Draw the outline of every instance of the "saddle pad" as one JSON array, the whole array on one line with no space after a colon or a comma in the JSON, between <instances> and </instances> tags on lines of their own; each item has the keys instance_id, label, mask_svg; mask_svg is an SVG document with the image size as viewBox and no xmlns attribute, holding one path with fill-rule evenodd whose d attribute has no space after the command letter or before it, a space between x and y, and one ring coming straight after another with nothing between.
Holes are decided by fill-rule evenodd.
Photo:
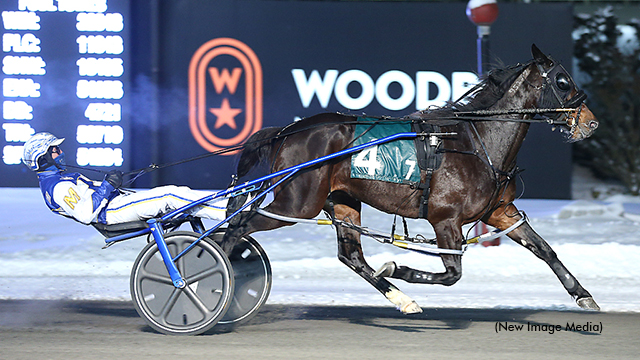
<instances>
[{"instance_id":1,"label":"saddle pad","mask_svg":"<svg viewBox=\"0 0 640 360\"><path fill-rule=\"evenodd\" d=\"M418 183L420 179L420 170L418 166L416 152L413 139L398 140L370 147L353 154L351 158L351 178L357 178L375 180L397 183ZM359 145L401 132L411 132L411 124L407 122L387 122L371 118L359 117L358 121L369 122L356 125L354 135L355 140L353 146ZM377 124L373 125L377 120Z\"/></svg>"}]
</instances>

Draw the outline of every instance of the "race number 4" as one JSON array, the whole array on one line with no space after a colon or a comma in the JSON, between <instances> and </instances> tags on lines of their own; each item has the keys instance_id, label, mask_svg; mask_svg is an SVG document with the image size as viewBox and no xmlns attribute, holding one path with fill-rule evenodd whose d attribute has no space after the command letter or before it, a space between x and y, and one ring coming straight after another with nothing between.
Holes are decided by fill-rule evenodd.
<instances>
[{"instance_id":1,"label":"race number 4","mask_svg":"<svg viewBox=\"0 0 640 360\"><path fill-rule=\"evenodd\" d=\"M371 176L375 175L375 171L383 168L383 164L377 160L378 145L375 145L365 149L358 153L355 159L353 164L358 167L362 167L367 169L367 174Z\"/></svg>"},{"instance_id":2,"label":"race number 4","mask_svg":"<svg viewBox=\"0 0 640 360\"><path fill-rule=\"evenodd\" d=\"M366 168L368 176L376 176L376 170L380 170L379 174L383 171L384 163L378 160L378 146L371 146L359 152L356 156L352 164L357 167ZM410 180L416 169L416 160L407 159L404 163L407 168L404 180ZM403 167L400 163L395 166Z\"/></svg>"}]
</instances>

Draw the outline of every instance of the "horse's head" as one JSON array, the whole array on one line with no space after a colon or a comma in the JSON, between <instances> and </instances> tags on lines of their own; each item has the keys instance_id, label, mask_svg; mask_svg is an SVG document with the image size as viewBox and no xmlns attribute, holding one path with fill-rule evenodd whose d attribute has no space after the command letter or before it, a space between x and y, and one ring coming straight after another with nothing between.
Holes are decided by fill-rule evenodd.
<instances>
[{"instance_id":1,"label":"horse's head","mask_svg":"<svg viewBox=\"0 0 640 360\"><path fill-rule=\"evenodd\" d=\"M537 108L556 109L546 115L556 123L560 123L570 142L582 140L592 135L599 123L595 116L584 103L587 96L575 83L565 68L556 61L542 53L536 46L532 44L532 54L534 58L532 65L536 67L538 78L536 85L541 89L541 93Z\"/></svg>"}]
</instances>

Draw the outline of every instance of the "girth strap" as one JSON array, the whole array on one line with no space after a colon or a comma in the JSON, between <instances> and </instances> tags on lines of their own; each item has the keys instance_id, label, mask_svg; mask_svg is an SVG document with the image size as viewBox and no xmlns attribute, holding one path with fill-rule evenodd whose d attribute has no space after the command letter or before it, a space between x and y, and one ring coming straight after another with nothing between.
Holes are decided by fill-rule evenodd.
<instances>
[{"instance_id":1,"label":"girth strap","mask_svg":"<svg viewBox=\"0 0 640 360\"><path fill-rule=\"evenodd\" d=\"M418 186L423 187L423 191L419 207L419 217L422 218L427 219L428 213L428 201L430 194L430 182L432 177L433 171L432 169L427 169L426 172L427 176L424 183L422 183Z\"/></svg>"},{"instance_id":2,"label":"girth strap","mask_svg":"<svg viewBox=\"0 0 640 360\"><path fill-rule=\"evenodd\" d=\"M433 173L439 168L442 160L442 154L437 151L440 143L432 143L428 136L417 136L414 141L416 147L418 164L419 168L426 172L426 178L424 183L420 183L418 187L423 190L422 196L419 207L419 217L426 219L428 214L428 201L430 194L430 184ZM427 122L412 122L412 130L418 133L439 133L441 127Z\"/></svg>"}]
</instances>

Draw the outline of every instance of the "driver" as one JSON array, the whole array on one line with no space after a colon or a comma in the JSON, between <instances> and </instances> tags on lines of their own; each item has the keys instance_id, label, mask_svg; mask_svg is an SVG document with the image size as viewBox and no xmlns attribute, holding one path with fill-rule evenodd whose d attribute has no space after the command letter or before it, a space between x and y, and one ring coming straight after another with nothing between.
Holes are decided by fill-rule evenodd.
<instances>
[{"instance_id":1,"label":"driver","mask_svg":"<svg viewBox=\"0 0 640 360\"><path fill-rule=\"evenodd\" d=\"M103 181L93 181L79 173L67 173L64 153L60 147L65 138L58 139L50 133L42 132L33 135L24 145L22 162L29 168L37 173L40 187L46 204L54 212L74 219L84 224L100 223L109 225L152 218L174 210L211 194L211 192L193 190L187 187L163 186L140 192L124 193L119 190L123 180L122 172L114 170L107 173ZM226 218L225 213L228 199L221 198L191 209L190 215L215 220L222 220Z\"/></svg>"}]
</instances>

